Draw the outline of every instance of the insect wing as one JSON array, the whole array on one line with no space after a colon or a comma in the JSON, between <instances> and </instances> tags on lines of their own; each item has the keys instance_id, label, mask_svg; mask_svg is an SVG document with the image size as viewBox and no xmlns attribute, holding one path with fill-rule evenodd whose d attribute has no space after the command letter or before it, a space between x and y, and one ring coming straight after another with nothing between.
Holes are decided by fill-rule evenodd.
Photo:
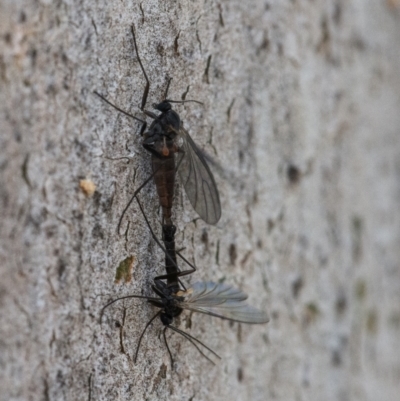
<instances>
[{"instance_id":1,"label":"insect wing","mask_svg":"<svg viewBox=\"0 0 400 401\"><path fill-rule=\"evenodd\" d=\"M218 284L210 282L204 283L195 283L188 293L183 302L179 305L181 308L206 314L224 319L251 324L257 324L266 323L270 320L265 313L250 306L245 302L247 295L235 288L222 284Z\"/></svg>"},{"instance_id":2,"label":"insect wing","mask_svg":"<svg viewBox=\"0 0 400 401\"><path fill-rule=\"evenodd\" d=\"M185 129L181 127L180 132L180 136L183 141L182 147L185 153L178 171L189 199L194 209L205 222L209 224L215 224L219 221L221 214L221 207L218 190L212 173L201 151Z\"/></svg>"}]
</instances>

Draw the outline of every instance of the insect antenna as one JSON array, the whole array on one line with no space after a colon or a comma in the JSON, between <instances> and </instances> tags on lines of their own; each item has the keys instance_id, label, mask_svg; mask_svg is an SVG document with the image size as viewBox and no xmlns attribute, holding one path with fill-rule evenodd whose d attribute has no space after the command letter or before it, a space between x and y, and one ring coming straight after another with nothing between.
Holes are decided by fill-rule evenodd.
<instances>
[{"instance_id":1,"label":"insect antenna","mask_svg":"<svg viewBox=\"0 0 400 401\"><path fill-rule=\"evenodd\" d=\"M169 78L168 81L166 89L164 95L164 99L163 97L164 101L165 101L167 97L170 85L170 83L172 79L173 78Z\"/></svg>"},{"instance_id":2,"label":"insect antenna","mask_svg":"<svg viewBox=\"0 0 400 401\"><path fill-rule=\"evenodd\" d=\"M181 335L194 345L200 354L204 357L215 366L215 362L205 355L203 351L200 348L195 342L196 341L197 342L208 350L212 353L219 359L221 359L221 357L199 340L187 333L181 330L174 326L169 325L168 328L169 328Z\"/></svg>"},{"instance_id":3,"label":"insect antenna","mask_svg":"<svg viewBox=\"0 0 400 401\"><path fill-rule=\"evenodd\" d=\"M145 327L140 336L135 354L134 362L136 363L137 358L139 350L141 343L143 337L145 332L152 322L160 315L162 311L160 310L148 321Z\"/></svg>"}]
</instances>

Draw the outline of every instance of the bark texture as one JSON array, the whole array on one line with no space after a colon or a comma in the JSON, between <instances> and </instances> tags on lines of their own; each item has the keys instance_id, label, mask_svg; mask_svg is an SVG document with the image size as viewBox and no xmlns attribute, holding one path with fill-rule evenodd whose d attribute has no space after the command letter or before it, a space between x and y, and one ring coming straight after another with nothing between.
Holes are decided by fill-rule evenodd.
<instances>
[{"instance_id":1,"label":"bark texture","mask_svg":"<svg viewBox=\"0 0 400 401\"><path fill-rule=\"evenodd\" d=\"M316 0L190 1L0 0L0 120L1 124L0 187L1 212L0 253L0 400L367 400L394 401L400 398L400 11L398 0ZM220 353L222 360L212 367L188 342L169 332L169 343L176 362L172 372L158 321L146 332L137 364L132 362L139 335L155 309L138 300L125 301L110 308L99 323L100 308L111 298L135 293L151 295L151 279L163 271L163 255L155 245L139 211L133 206L123 223L123 236L116 234L118 219L131 194L150 173L149 155L142 149L138 123L113 110L92 93L95 89L117 105L139 116L138 109L145 83L132 46L130 24L135 23L139 49L151 83L150 103L161 100L168 77L172 77L170 98L180 99L183 95L205 102L176 107L193 138L225 168L217 177L224 215L216 228L199 221L179 185L176 199L177 244L199 269L189 280L223 280L248 292L251 304L268 310L272 319L267 326L246 326L197 315L183 314L178 325ZM140 193L150 220L160 233L155 187L151 184ZM117 268L123 260L131 273L116 279ZM86 194L81 179L90 180ZM91 183L97 187L90 197Z\"/></svg>"}]
</instances>

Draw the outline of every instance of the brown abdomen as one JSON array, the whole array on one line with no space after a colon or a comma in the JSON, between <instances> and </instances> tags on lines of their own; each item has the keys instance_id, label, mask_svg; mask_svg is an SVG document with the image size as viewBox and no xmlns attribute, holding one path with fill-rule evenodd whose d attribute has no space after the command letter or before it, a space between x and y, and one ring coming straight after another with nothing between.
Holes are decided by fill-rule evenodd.
<instances>
[{"instance_id":1,"label":"brown abdomen","mask_svg":"<svg viewBox=\"0 0 400 401\"><path fill-rule=\"evenodd\" d=\"M174 153L170 151L170 154L160 159L153 156L152 159L152 164L154 175L154 181L156 186L160 204L162 208L164 224L172 224L171 218L172 210L173 197L174 193L175 173L175 160Z\"/></svg>"}]
</instances>

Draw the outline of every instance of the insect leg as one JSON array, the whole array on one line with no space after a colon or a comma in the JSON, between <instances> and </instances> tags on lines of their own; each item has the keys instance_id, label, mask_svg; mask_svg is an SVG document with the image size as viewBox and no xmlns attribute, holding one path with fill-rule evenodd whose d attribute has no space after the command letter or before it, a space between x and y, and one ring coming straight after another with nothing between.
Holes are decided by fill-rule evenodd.
<instances>
[{"instance_id":1,"label":"insect leg","mask_svg":"<svg viewBox=\"0 0 400 401\"><path fill-rule=\"evenodd\" d=\"M202 355L210 362L215 365L215 363L208 357L202 351L197 345L194 341L198 342L200 344L212 353L219 359L221 359L221 357L199 340L187 333L173 326L169 325L168 327L180 334L193 344L199 352Z\"/></svg>"},{"instance_id":2,"label":"insect leg","mask_svg":"<svg viewBox=\"0 0 400 401\"><path fill-rule=\"evenodd\" d=\"M173 359L172 354L169 347L167 342L166 335L167 326L165 326L163 332L163 336L165 343L167 349L170 357L171 365L171 369L173 369L173 361L174 363Z\"/></svg>"},{"instance_id":3,"label":"insect leg","mask_svg":"<svg viewBox=\"0 0 400 401\"><path fill-rule=\"evenodd\" d=\"M139 339L137 348L135 354L134 362L136 363L137 358L141 342L145 332L150 325L156 318L157 317L161 314L161 311L159 311L150 319L143 330Z\"/></svg>"},{"instance_id":4,"label":"insect leg","mask_svg":"<svg viewBox=\"0 0 400 401\"><path fill-rule=\"evenodd\" d=\"M114 108L118 111L131 118L143 124L140 130L141 136L145 130L147 126L147 122L129 113L118 107L109 101L103 96L96 91L94 91L95 94L108 104Z\"/></svg>"},{"instance_id":5,"label":"insect leg","mask_svg":"<svg viewBox=\"0 0 400 401\"><path fill-rule=\"evenodd\" d=\"M131 298L135 298L144 299L152 301L158 301L159 299L157 298L144 296L136 295L128 295L130 296L126 296L118 298L115 299L106 304L102 309L100 315L100 323L105 309L114 303L118 301Z\"/></svg>"},{"instance_id":6,"label":"insect leg","mask_svg":"<svg viewBox=\"0 0 400 401\"><path fill-rule=\"evenodd\" d=\"M142 100L140 108L143 111L147 102L148 93L149 93L150 82L146 73L139 55L137 44L136 42L135 29L134 25L132 23L131 29L133 40L134 45L138 60L139 63L144 76L146 81L146 85L142 96Z\"/></svg>"},{"instance_id":7,"label":"insect leg","mask_svg":"<svg viewBox=\"0 0 400 401\"><path fill-rule=\"evenodd\" d=\"M126 212L137 195L143 188L144 187L152 180L154 176L157 171L155 172L153 172L145 181L134 193L130 200L124 209L119 220L119 222L117 227L117 231L120 236L120 229L122 222L122 220Z\"/></svg>"}]
</instances>

